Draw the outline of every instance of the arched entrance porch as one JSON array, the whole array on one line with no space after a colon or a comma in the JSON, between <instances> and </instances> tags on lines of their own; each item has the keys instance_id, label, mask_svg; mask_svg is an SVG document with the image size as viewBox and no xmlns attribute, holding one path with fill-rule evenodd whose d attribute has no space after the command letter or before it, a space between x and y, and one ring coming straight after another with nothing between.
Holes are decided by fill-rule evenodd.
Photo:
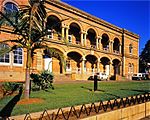
<instances>
[{"instance_id":1,"label":"arched entrance porch","mask_svg":"<svg viewBox=\"0 0 150 120\"><path fill-rule=\"evenodd\" d=\"M62 55L63 53L59 50L54 48L52 49L46 49L45 48L43 57L44 59L44 69L54 73L55 74L62 74L63 72L63 66Z\"/></svg>"},{"instance_id":2,"label":"arched entrance porch","mask_svg":"<svg viewBox=\"0 0 150 120\"><path fill-rule=\"evenodd\" d=\"M113 74L112 78L115 80L120 79L118 78L121 74L121 61L117 59L114 59L112 62L113 70Z\"/></svg>"},{"instance_id":3,"label":"arched entrance porch","mask_svg":"<svg viewBox=\"0 0 150 120\"><path fill-rule=\"evenodd\" d=\"M82 63L81 59L82 61L82 56L77 52L70 52L67 54L66 65L66 72L69 73L74 73L81 74L81 61Z\"/></svg>"},{"instance_id":4,"label":"arched entrance porch","mask_svg":"<svg viewBox=\"0 0 150 120\"><path fill-rule=\"evenodd\" d=\"M97 72L97 57L93 55L88 55L85 57L86 59L85 63L86 73L90 73L95 74L93 73Z\"/></svg>"},{"instance_id":5,"label":"arched entrance porch","mask_svg":"<svg viewBox=\"0 0 150 120\"><path fill-rule=\"evenodd\" d=\"M109 58L105 57L103 57L99 60L101 61L100 70L101 72L105 73L107 73L105 74L109 76L110 74L110 70L111 72L110 67L110 63L111 63Z\"/></svg>"}]
</instances>

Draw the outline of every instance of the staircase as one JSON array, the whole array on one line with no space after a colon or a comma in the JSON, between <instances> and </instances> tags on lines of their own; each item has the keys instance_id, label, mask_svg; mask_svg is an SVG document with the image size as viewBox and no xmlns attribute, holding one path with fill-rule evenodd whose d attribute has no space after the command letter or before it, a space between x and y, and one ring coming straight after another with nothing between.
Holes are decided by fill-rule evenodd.
<instances>
[{"instance_id":1,"label":"staircase","mask_svg":"<svg viewBox=\"0 0 150 120\"><path fill-rule=\"evenodd\" d=\"M72 75L59 74L54 74L54 82L67 81L72 81L71 76Z\"/></svg>"}]
</instances>

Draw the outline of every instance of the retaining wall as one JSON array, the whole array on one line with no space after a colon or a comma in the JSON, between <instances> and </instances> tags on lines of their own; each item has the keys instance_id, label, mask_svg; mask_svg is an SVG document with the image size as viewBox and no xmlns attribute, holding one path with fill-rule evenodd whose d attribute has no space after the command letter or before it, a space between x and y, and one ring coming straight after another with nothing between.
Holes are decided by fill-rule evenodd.
<instances>
[{"instance_id":1,"label":"retaining wall","mask_svg":"<svg viewBox=\"0 0 150 120\"><path fill-rule=\"evenodd\" d=\"M99 114L85 118L81 119L82 120L138 120L145 117L150 115L150 102L146 102L146 103L139 104L137 105L131 106L124 108L119 109L108 112L107 112L100 114Z\"/></svg>"}]
</instances>

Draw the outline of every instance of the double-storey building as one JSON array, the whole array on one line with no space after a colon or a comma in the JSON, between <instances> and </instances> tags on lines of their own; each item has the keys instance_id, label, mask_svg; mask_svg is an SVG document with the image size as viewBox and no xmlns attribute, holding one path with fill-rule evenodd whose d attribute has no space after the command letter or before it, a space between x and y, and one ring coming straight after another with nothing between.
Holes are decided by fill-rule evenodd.
<instances>
[{"instance_id":1,"label":"double-storey building","mask_svg":"<svg viewBox=\"0 0 150 120\"><path fill-rule=\"evenodd\" d=\"M54 48L64 55L66 65L65 69L61 63L59 54L52 54L48 51L43 49L37 50L33 58L32 71L35 72L39 72L43 70L48 70L54 73L55 79L60 78L66 78L63 76L68 76L72 79L79 80L87 80L89 76L97 72L102 72L107 74L110 79L118 80L122 80L122 77L130 79L133 73L138 73L138 51L139 37L138 35L127 30L116 26L101 19L96 17L76 8L69 5L63 2L55 0L50 0L46 3L47 11L47 16L46 20L45 25L48 29L49 34L45 37L48 41L47 43L50 48ZM0 81L21 81L25 80L26 49L19 48L15 50L0 57ZM27 5L29 0L0 0L0 11L17 11L20 5ZM8 33L0 32L0 40L11 39L17 37ZM7 45L1 44L0 47L7 47L12 44Z\"/></svg>"}]
</instances>

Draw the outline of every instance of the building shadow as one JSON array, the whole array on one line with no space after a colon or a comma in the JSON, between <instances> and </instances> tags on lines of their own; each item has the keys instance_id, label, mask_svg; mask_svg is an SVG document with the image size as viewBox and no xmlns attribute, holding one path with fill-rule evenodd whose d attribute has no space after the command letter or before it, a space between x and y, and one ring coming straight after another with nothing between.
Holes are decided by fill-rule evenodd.
<instances>
[{"instance_id":1,"label":"building shadow","mask_svg":"<svg viewBox=\"0 0 150 120\"><path fill-rule=\"evenodd\" d=\"M17 95L8 102L6 106L5 105L3 109L2 107L2 110L0 112L0 120L2 117L2 120L4 119L5 120L5 118L10 117L13 109L17 103L19 101L22 94L23 89L24 88L20 87L18 95Z\"/></svg>"},{"instance_id":2,"label":"building shadow","mask_svg":"<svg viewBox=\"0 0 150 120\"><path fill-rule=\"evenodd\" d=\"M143 90L131 89L120 89L120 90L133 91L144 93L149 93L150 91L150 90Z\"/></svg>"},{"instance_id":3,"label":"building shadow","mask_svg":"<svg viewBox=\"0 0 150 120\"><path fill-rule=\"evenodd\" d=\"M81 87L81 88L91 91L95 90L93 89L82 86ZM95 91L99 91L104 92L106 91L98 89Z\"/></svg>"}]
</instances>

